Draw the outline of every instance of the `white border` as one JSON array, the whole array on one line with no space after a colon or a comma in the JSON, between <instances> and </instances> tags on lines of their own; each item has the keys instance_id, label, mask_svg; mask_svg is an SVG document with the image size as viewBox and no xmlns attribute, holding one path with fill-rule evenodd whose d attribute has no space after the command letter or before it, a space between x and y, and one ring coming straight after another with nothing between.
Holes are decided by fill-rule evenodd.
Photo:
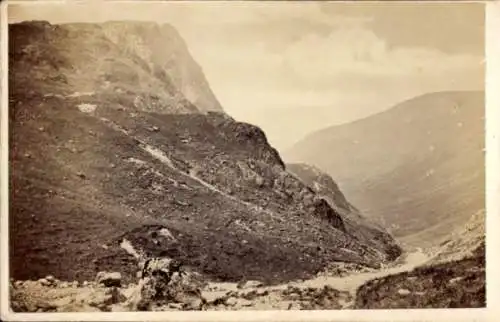
<instances>
[{"instance_id":1,"label":"white border","mask_svg":"<svg viewBox=\"0 0 500 322\"><path fill-rule=\"evenodd\" d=\"M1 65L0 69L1 75L0 98L1 99L0 112L0 211L0 278L0 319L6 321L11 318L8 314L9 304L8 291L9 293L9 271L8 258L9 254L8 249L8 218L9 204L8 199L9 197L8 190L8 103L8 30L7 1L3 1L0 5L0 25L1 39L0 46L1 54L0 59Z\"/></svg>"},{"instance_id":2,"label":"white border","mask_svg":"<svg viewBox=\"0 0 500 322\"><path fill-rule=\"evenodd\" d=\"M1 52L2 74L0 122L1 139L0 198L1 207L0 228L1 255L0 278L0 318L4 321L160 321L168 320L181 321L308 321L433 321L441 320L448 321L493 321L500 320L500 311L496 309L500 287L500 268L498 260L494 257L500 248L500 235L494 231L500 226L500 210L498 199L500 192L500 178L498 168L500 161L500 140L498 122L500 118L500 74L496 72L500 69L500 1L491 1L486 4L486 143L487 150L486 157L486 207L487 211L486 220L487 234L486 238L487 260L487 309L452 309L384 310L300 311L234 311L216 312L212 311L194 312L131 312L109 313L11 313L8 308L8 236L8 141L7 50L8 46L7 39L8 23L6 6L8 1L2 1L0 21L1 25ZM11 4L32 3L31 1L10 1ZM148 5L158 1L147 1ZM49 1L53 3L62 1Z\"/></svg>"},{"instance_id":3,"label":"white border","mask_svg":"<svg viewBox=\"0 0 500 322\"><path fill-rule=\"evenodd\" d=\"M485 52L486 58L486 94L485 98L486 106L486 177L486 239L487 277L486 291L487 295L487 306L491 309L495 309L499 299L500 283L500 267L498 259L495 255L498 255L500 247L500 234L494 230L500 229L500 206L499 202L500 190L500 174L499 170L500 162L500 138L499 131L500 109L500 1L486 3L486 28L485 32L486 44ZM500 320L500 314L497 315Z\"/></svg>"}]
</instances>

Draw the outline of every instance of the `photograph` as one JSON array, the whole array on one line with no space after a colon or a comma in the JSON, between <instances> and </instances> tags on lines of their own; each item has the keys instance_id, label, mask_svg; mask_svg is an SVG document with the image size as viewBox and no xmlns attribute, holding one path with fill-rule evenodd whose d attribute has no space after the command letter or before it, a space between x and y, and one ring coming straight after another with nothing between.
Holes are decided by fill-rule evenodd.
<instances>
[{"instance_id":1,"label":"photograph","mask_svg":"<svg viewBox=\"0 0 500 322\"><path fill-rule=\"evenodd\" d=\"M9 314L25 313L231 311L305 311L342 311L357 312L410 309L486 309L486 122L486 4L482 2L314 1L62 1L9 1L3 5L4 68L2 140L8 166L1 172L7 186L2 197L3 238L8 248L4 263Z\"/></svg>"}]
</instances>

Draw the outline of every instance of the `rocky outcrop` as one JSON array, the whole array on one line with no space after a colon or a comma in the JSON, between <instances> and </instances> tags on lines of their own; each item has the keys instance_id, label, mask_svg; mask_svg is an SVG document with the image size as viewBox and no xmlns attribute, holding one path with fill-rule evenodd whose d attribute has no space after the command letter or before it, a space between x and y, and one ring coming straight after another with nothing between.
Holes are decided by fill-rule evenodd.
<instances>
[{"instance_id":1,"label":"rocky outcrop","mask_svg":"<svg viewBox=\"0 0 500 322\"><path fill-rule=\"evenodd\" d=\"M331 208L327 201L323 199L320 199L315 202L314 206L314 214L324 219L334 227L342 231L346 231L343 221L340 215Z\"/></svg>"},{"instance_id":2,"label":"rocky outcrop","mask_svg":"<svg viewBox=\"0 0 500 322\"><path fill-rule=\"evenodd\" d=\"M317 193L328 200L330 200L330 204L334 205L347 212L357 211L353 205L349 203L347 199L337 184L329 174L314 166L303 163L290 163L286 165L286 169L302 180Z\"/></svg>"}]
</instances>

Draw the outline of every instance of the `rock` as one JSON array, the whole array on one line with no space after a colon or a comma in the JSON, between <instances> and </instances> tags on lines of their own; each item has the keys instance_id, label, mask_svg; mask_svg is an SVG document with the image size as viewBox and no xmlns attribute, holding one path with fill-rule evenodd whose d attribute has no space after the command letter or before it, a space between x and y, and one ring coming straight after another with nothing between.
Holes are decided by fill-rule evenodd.
<instances>
[{"instance_id":1,"label":"rock","mask_svg":"<svg viewBox=\"0 0 500 322\"><path fill-rule=\"evenodd\" d=\"M74 281L71 283L71 287L76 288L79 286L79 282L78 281Z\"/></svg>"},{"instance_id":2,"label":"rock","mask_svg":"<svg viewBox=\"0 0 500 322\"><path fill-rule=\"evenodd\" d=\"M458 276L460 277L453 278L449 280L450 285L451 284L454 284L458 282L463 279L465 278L462 276Z\"/></svg>"},{"instance_id":3,"label":"rock","mask_svg":"<svg viewBox=\"0 0 500 322\"><path fill-rule=\"evenodd\" d=\"M59 285L59 287L63 288L67 288L69 287L69 283L67 282L61 282Z\"/></svg>"},{"instance_id":4,"label":"rock","mask_svg":"<svg viewBox=\"0 0 500 322\"><path fill-rule=\"evenodd\" d=\"M237 285L238 288L243 289L253 288L262 287L263 285L263 283L255 280L250 280L245 282Z\"/></svg>"},{"instance_id":5,"label":"rock","mask_svg":"<svg viewBox=\"0 0 500 322\"><path fill-rule=\"evenodd\" d=\"M24 286L24 281L15 281L14 284L15 287L19 288Z\"/></svg>"},{"instance_id":6,"label":"rock","mask_svg":"<svg viewBox=\"0 0 500 322\"><path fill-rule=\"evenodd\" d=\"M46 280L51 283L56 283L57 280L53 277L55 276L49 275L45 277Z\"/></svg>"},{"instance_id":7,"label":"rock","mask_svg":"<svg viewBox=\"0 0 500 322\"><path fill-rule=\"evenodd\" d=\"M111 287L115 286L116 287L120 287L121 285L121 280L122 278L120 273L118 272L99 272L96 277L96 282L103 285L107 287Z\"/></svg>"},{"instance_id":8,"label":"rock","mask_svg":"<svg viewBox=\"0 0 500 322\"><path fill-rule=\"evenodd\" d=\"M231 298L226 299L225 304L228 306L234 306L238 303L238 299L234 297L229 297Z\"/></svg>"},{"instance_id":9,"label":"rock","mask_svg":"<svg viewBox=\"0 0 500 322\"><path fill-rule=\"evenodd\" d=\"M252 306L253 302L249 300L245 299L240 299L237 301L237 305L244 307Z\"/></svg>"},{"instance_id":10,"label":"rock","mask_svg":"<svg viewBox=\"0 0 500 322\"><path fill-rule=\"evenodd\" d=\"M210 304L219 302L220 301L224 301L224 300L227 296L228 292L224 291L203 291L202 293L202 297L204 298L206 302Z\"/></svg>"},{"instance_id":11,"label":"rock","mask_svg":"<svg viewBox=\"0 0 500 322\"><path fill-rule=\"evenodd\" d=\"M183 304L183 310L202 310L205 303L206 303L204 299L198 296L192 296L192 297L188 299L184 299Z\"/></svg>"},{"instance_id":12,"label":"rock","mask_svg":"<svg viewBox=\"0 0 500 322\"><path fill-rule=\"evenodd\" d=\"M269 291L264 289L256 289L258 290L253 289L253 290L244 291L240 293L240 296L245 299L248 300L252 300L258 297L265 296L269 294Z\"/></svg>"},{"instance_id":13,"label":"rock","mask_svg":"<svg viewBox=\"0 0 500 322\"><path fill-rule=\"evenodd\" d=\"M182 310L183 308L183 304L181 303L169 303L168 306L168 308L179 310Z\"/></svg>"},{"instance_id":14,"label":"rock","mask_svg":"<svg viewBox=\"0 0 500 322\"><path fill-rule=\"evenodd\" d=\"M239 295L243 298L249 300L251 300L257 297L256 291L254 290L249 290L251 291L241 292Z\"/></svg>"},{"instance_id":15,"label":"rock","mask_svg":"<svg viewBox=\"0 0 500 322\"><path fill-rule=\"evenodd\" d=\"M284 295L294 293L299 293L299 294L301 293L301 289L298 287L289 285L285 291L282 293L286 294Z\"/></svg>"},{"instance_id":16,"label":"rock","mask_svg":"<svg viewBox=\"0 0 500 322\"><path fill-rule=\"evenodd\" d=\"M93 307L95 307L101 310L102 311L109 311L112 309L107 306L109 306L113 304L113 298L111 294L106 294L103 292L94 292L88 300L88 304Z\"/></svg>"},{"instance_id":17,"label":"rock","mask_svg":"<svg viewBox=\"0 0 500 322\"><path fill-rule=\"evenodd\" d=\"M156 307L161 309L167 307L169 303L181 303L184 310L201 310L205 302L200 291L200 288L193 274L181 270L181 264L177 261L166 258L151 258L140 264L142 271L138 287L129 298L130 307L134 310L148 311L152 310Z\"/></svg>"},{"instance_id":18,"label":"rock","mask_svg":"<svg viewBox=\"0 0 500 322\"><path fill-rule=\"evenodd\" d=\"M401 295L405 296L411 294L411 293L412 292L407 289L399 289L398 292L399 295Z\"/></svg>"},{"instance_id":19,"label":"rock","mask_svg":"<svg viewBox=\"0 0 500 322\"><path fill-rule=\"evenodd\" d=\"M85 179L86 177L86 175L82 172L77 172L77 176L81 178L81 179Z\"/></svg>"},{"instance_id":20,"label":"rock","mask_svg":"<svg viewBox=\"0 0 500 322\"><path fill-rule=\"evenodd\" d=\"M51 284L46 278L42 278L37 281L43 286L46 286L47 287L51 285Z\"/></svg>"}]
</instances>

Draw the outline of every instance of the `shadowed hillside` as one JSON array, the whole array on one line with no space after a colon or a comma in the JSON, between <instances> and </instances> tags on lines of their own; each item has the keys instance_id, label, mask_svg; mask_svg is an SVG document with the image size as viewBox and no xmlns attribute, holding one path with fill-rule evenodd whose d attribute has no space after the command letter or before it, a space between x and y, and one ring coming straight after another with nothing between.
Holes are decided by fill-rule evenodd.
<instances>
[{"instance_id":1,"label":"shadowed hillside","mask_svg":"<svg viewBox=\"0 0 500 322\"><path fill-rule=\"evenodd\" d=\"M304 162L316 165L335 177L342 190L353 204L364 214L379 221L398 237L410 244L418 246L435 245L455 229L463 227L472 215L484 208L484 92L440 92L425 95L406 101L382 113L352 123L328 128L311 134L284 154L288 162Z\"/></svg>"},{"instance_id":2,"label":"shadowed hillside","mask_svg":"<svg viewBox=\"0 0 500 322\"><path fill-rule=\"evenodd\" d=\"M347 219L348 213L336 211L316 191L287 171L277 151L268 144L265 134L258 127L235 121L224 113L211 91L198 65L192 60L182 39L171 26L132 22L54 25L43 21L9 25L10 207L10 264L12 276L17 279L39 278L50 274L65 280L89 280L102 270L122 272L128 281L135 275L137 267L134 253L175 258L210 278L227 281L256 278L270 283L311 276L333 261L351 262L374 266L398 256L401 252L391 236L359 218L354 221ZM376 241L365 236L379 235Z\"/></svg>"},{"instance_id":3,"label":"shadowed hillside","mask_svg":"<svg viewBox=\"0 0 500 322\"><path fill-rule=\"evenodd\" d=\"M411 271L372 280L360 287L357 291L355 308L362 309L429 308L480 308L486 306L486 282L485 259L485 246L483 241L470 255L465 258L432 265L425 265Z\"/></svg>"}]
</instances>

